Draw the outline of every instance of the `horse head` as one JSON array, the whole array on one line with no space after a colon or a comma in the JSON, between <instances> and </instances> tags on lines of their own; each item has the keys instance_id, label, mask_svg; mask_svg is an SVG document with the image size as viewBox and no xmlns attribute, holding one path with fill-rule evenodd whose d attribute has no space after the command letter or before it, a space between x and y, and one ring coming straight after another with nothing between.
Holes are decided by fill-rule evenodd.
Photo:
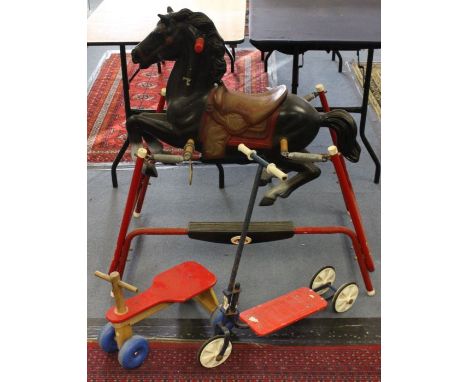
<instances>
[{"instance_id":1,"label":"horse head","mask_svg":"<svg viewBox=\"0 0 468 382\"><path fill-rule=\"evenodd\" d=\"M160 61L177 61L182 57L187 55L205 59L213 64L212 74L215 82L220 81L226 70L226 65L224 59L224 42L218 33L212 21L204 14L200 12L194 12L185 8L177 12L175 12L168 6L168 13L164 15L158 14L159 20L155 29L131 51L132 59L134 63L139 64L140 68L144 69Z\"/></svg>"}]
</instances>

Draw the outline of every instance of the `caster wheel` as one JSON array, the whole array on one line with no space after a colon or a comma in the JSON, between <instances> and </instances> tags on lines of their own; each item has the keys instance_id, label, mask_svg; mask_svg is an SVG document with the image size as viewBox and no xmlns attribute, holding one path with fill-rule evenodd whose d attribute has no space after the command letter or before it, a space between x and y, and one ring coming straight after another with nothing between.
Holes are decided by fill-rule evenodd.
<instances>
[{"instance_id":1,"label":"caster wheel","mask_svg":"<svg viewBox=\"0 0 468 382\"><path fill-rule=\"evenodd\" d=\"M317 292L318 294L322 295L327 292L331 288L326 288L316 291L317 288L328 283L331 285L335 282L336 274L334 267L330 266L325 266L318 271L312 278L309 287L313 290Z\"/></svg>"},{"instance_id":2,"label":"caster wheel","mask_svg":"<svg viewBox=\"0 0 468 382\"><path fill-rule=\"evenodd\" d=\"M111 323L107 323L101 330L98 337L98 342L100 347L106 352L110 353L118 351L118 347L117 343L115 339L115 330Z\"/></svg>"},{"instance_id":3,"label":"caster wheel","mask_svg":"<svg viewBox=\"0 0 468 382\"><path fill-rule=\"evenodd\" d=\"M348 311L353 305L357 298L359 293L359 289L356 283L349 283L341 286L337 291L333 297L332 303L334 311L338 313L342 313Z\"/></svg>"},{"instance_id":4,"label":"caster wheel","mask_svg":"<svg viewBox=\"0 0 468 382\"><path fill-rule=\"evenodd\" d=\"M139 367L143 363L147 356L149 351L149 346L147 341L144 337L137 335L133 336L124 343L118 354L118 360L121 365L126 369L133 369Z\"/></svg>"},{"instance_id":5,"label":"caster wheel","mask_svg":"<svg viewBox=\"0 0 468 382\"><path fill-rule=\"evenodd\" d=\"M222 358L218 361L216 358L223 346L224 342L224 336L220 335L211 338L204 343L200 349L197 357L200 365L206 368L213 368L218 366L226 361L229 357L231 353L232 349L232 344L229 340L228 346Z\"/></svg>"}]
</instances>

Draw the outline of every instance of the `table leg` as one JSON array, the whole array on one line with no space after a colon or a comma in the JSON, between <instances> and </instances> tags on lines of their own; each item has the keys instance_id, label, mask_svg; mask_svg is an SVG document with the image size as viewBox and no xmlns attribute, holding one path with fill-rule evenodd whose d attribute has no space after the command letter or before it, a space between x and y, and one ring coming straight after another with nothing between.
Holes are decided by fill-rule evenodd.
<instances>
[{"instance_id":1,"label":"table leg","mask_svg":"<svg viewBox=\"0 0 468 382\"><path fill-rule=\"evenodd\" d=\"M125 110L126 118L129 118L131 114L130 102L129 89L128 73L127 68L126 56L126 52L125 45L121 44L120 47L121 70L122 72L122 84L124 99Z\"/></svg>"},{"instance_id":2,"label":"table leg","mask_svg":"<svg viewBox=\"0 0 468 382\"><path fill-rule=\"evenodd\" d=\"M273 52L274 51L269 51L266 56L265 55L263 62L264 60L264 72L268 72L268 60L271 55Z\"/></svg>"},{"instance_id":3,"label":"table leg","mask_svg":"<svg viewBox=\"0 0 468 382\"><path fill-rule=\"evenodd\" d=\"M128 138L127 138L120 149L117 155L112 164L111 171L111 173L113 188L117 188L118 186L117 176L116 171L117 167L126 151L129 146L129 142Z\"/></svg>"},{"instance_id":4,"label":"table leg","mask_svg":"<svg viewBox=\"0 0 468 382\"><path fill-rule=\"evenodd\" d=\"M231 71L233 74L234 70L234 63L235 59L232 54L226 46L225 47L225 51L228 55L230 59L231 63Z\"/></svg>"},{"instance_id":5,"label":"table leg","mask_svg":"<svg viewBox=\"0 0 468 382\"><path fill-rule=\"evenodd\" d=\"M378 158L370 144L367 139L365 135L365 127L367 114L368 100L370 87L372 68L374 50L369 48L368 52L366 72L363 89L363 99L361 111L360 130L360 136L376 167L374 179L374 183L378 184L380 179L380 163Z\"/></svg>"},{"instance_id":6,"label":"table leg","mask_svg":"<svg viewBox=\"0 0 468 382\"><path fill-rule=\"evenodd\" d=\"M124 100L125 112L126 118L129 118L131 115L130 99L129 90L129 84L127 68L126 55L126 48L125 44L119 45L120 49L121 68L122 76L122 84ZM117 189L118 184L116 171L117 167L125 152L129 145L128 138L124 143L116 157L113 162L111 169L111 175L113 187Z\"/></svg>"},{"instance_id":7,"label":"table leg","mask_svg":"<svg viewBox=\"0 0 468 382\"><path fill-rule=\"evenodd\" d=\"M333 56L333 62L334 60L334 55L338 56L339 62L339 67L338 69L339 73L342 73L343 60L340 52L338 51L333 51L333 53L332 58Z\"/></svg>"},{"instance_id":8,"label":"table leg","mask_svg":"<svg viewBox=\"0 0 468 382\"><path fill-rule=\"evenodd\" d=\"M297 94L298 83L299 79L299 54L297 50L295 50L293 54L293 59L292 78L292 94Z\"/></svg>"}]
</instances>

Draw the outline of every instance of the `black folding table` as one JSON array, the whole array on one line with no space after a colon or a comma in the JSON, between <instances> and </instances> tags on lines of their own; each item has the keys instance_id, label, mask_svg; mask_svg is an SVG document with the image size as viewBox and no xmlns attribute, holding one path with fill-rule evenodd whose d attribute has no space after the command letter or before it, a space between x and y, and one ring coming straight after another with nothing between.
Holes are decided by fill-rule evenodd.
<instances>
[{"instance_id":1,"label":"black folding table","mask_svg":"<svg viewBox=\"0 0 468 382\"><path fill-rule=\"evenodd\" d=\"M299 81L299 55L310 50L321 50L337 52L342 51L356 51L368 49L362 105L358 107L331 107L331 109L342 109L361 115L359 133L364 144L376 166L374 182L378 183L380 179L380 162L365 135L365 126L372 69L374 50L381 48L381 28L380 15L381 9L380 0L255 0L249 2L249 40L255 47L263 52L278 51L285 54L293 56L292 81L292 93L296 94ZM320 112L323 108L317 108Z\"/></svg>"}]
</instances>

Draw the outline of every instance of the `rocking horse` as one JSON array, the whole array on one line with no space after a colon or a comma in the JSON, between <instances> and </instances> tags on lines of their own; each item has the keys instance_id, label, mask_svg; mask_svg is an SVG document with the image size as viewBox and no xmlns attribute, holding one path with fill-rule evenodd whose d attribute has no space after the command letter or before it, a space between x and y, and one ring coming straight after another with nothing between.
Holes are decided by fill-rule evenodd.
<instances>
[{"instance_id":1,"label":"rocking horse","mask_svg":"<svg viewBox=\"0 0 468 382\"><path fill-rule=\"evenodd\" d=\"M313 163L288 159L281 155L280 144L281 139L287 139L291 151L308 153L305 149L316 137L320 127L327 127L336 133L338 150L351 162L358 162L361 150L356 140L357 128L353 117L345 110L335 110L321 114L303 98L293 94L288 94L286 86L282 85L258 94L247 94L227 89L221 80L226 70L224 43L212 21L205 14L185 9L175 12L168 6L168 14L160 16L156 28L132 50L132 60L143 69L163 60L176 61L168 80L166 93L167 113L142 113L128 117L126 125L133 158L145 140L152 154L162 153L163 147L161 141L182 149L189 139L193 139L196 150L202 153L201 161L205 163L233 163L246 164L250 162L237 150L238 143L244 143L253 148L269 162L274 162L285 173L296 170L297 174L282 184L272 187L265 194L259 205L272 205L278 197L287 198L295 189L320 176L320 169ZM146 175L158 176L154 164L148 164L145 170ZM263 186L271 180L271 176L265 172L262 176Z\"/></svg>"}]
</instances>

